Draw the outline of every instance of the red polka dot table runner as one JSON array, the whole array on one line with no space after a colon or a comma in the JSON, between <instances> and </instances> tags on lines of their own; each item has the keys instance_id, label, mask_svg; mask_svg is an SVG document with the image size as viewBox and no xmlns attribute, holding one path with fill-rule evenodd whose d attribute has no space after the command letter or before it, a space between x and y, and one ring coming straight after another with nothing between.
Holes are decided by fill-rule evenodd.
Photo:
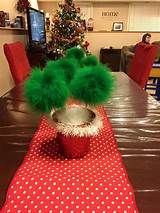
<instances>
[{"instance_id":1,"label":"red polka dot table runner","mask_svg":"<svg viewBox=\"0 0 160 213\"><path fill-rule=\"evenodd\" d=\"M128 180L128 177L122 162L121 156L117 149L117 145L109 122L102 107L99 111L103 118L103 122L104 126L100 133L97 137L90 139L91 146L90 151L84 158L78 159L66 159L60 154L59 154L57 141L55 141L56 133L55 129L48 124L46 119L42 118L41 122L37 131L34 136L30 145L29 150L22 164L16 173L9 187L5 204L1 211L4 213L52 213L59 212L64 213L68 212L77 213L97 212L110 213L136 213L138 212L135 201L133 190Z\"/></svg>"}]
</instances>

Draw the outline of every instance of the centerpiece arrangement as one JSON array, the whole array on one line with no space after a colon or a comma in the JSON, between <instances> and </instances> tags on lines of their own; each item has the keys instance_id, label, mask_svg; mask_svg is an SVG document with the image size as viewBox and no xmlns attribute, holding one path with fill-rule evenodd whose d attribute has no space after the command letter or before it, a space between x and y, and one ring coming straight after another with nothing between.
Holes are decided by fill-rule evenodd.
<instances>
[{"instance_id":1,"label":"centerpiece arrangement","mask_svg":"<svg viewBox=\"0 0 160 213\"><path fill-rule=\"evenodd\" d=\"M90 137L96 136L102 128L103 124L101 117L95 107L96 106L106 101L111 97L111 93L113 89L114 80L112 74L108 68L98 62L97 58L93 55L86 56L84 52L81 48L73 47L66 52L66 56L55 61L48 61L48 62L42 71L40 68L34 68L29 78L25 84L25 94L26 98L33 109L44 114L49 118L49 122L55 126L57 130L57 140L60 146L60 150L67 158L77 158L82 157L89 151Z\"/></svg>"}]
</instances>

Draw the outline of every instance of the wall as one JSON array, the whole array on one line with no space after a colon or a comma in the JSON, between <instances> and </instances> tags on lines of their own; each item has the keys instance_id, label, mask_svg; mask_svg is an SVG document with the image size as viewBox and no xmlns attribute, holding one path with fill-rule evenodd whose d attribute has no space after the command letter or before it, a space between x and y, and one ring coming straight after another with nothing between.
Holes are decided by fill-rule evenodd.
<instances>
[{"instance_id":1,"label":"wall","mask_svg":"<svg viewBox=\"0 0 160 213\"><path fill-rule=\"evenodd\" d=\"M50 15L53 14L58 7L58 3L57 2L53 2L50 1L46 2L38 2L39 9L44 11L46 14L48 12Z\"/></svg>"},{"instance_id":2,"label":"wall","mask_svg":"<svg viewBox=\"0 0 160 213\"><path fill-rule=\"evenodd\" d=\"M149 2L149 1L143 0L74 0L74 2L117 2L115 3L120 2L120 3L123 2L146 2L144 3L148 2ZM55 2L60 2L60 0L38 0L38 2L46 2L50 1ZM160 2L160 0L152 0L152 2ZM150 1L151 2L151 0Z\"/></svg>"},{"instance_id":3,"label":"wall","mask_svg":"<svg viewBox=\"0 0 160 213\"><path fill-rule=\"evenodd\" d=\"M14 86L14 83L9 69L8 64L4 55L3 48L3 44L8 42L12 42L18 40L24 40L20 38L25 36L21 36L15 35L16 32L8 30L4 30L0 29L0 68L1 66L0 73L0 96L2 95ZM14 19L18 14L18 13L15 6L17 1L15 0L11 0L7 1L3 0L4 1L0 1L0 10L2 10L6 12L9 12L9 16L10 20Z\"/></svg>"},{"instance_id":4,"label":"wall","mask_svg":"<svg viewBox=\"0 0 160 213\"><path fill-rule=\"evenodd\" d=\"M3 51L3 47L4 43L10 43L18 41L22 41L25 45L27 41L26 31L22 30L10 29L4 29L0 28L0 96L7 92L9 90L13 87L14 87L14 83L12 78L8 64ZM0 10L2 10L6 12L9 12L10 20L14 19L17 15L22 15L17 12L15 7L17 0L0 0ZM31 0L31 6L38 8L37 0Z\"/></svg>"},{"instance_id":5,"label":"wall","mask_svg":"<svg viewBox=\"0 0 160 213\"><path fill-rule=\"evenodd\" d=\"M13 87L14 87L14 84L10 71L6 58L3 51L3 47L4 43L10 43L18 41L24 42L22 43L26 44L27 42L27 38L26 31L22 30L10 29L4 29L0 28L0 70L0 96L7 92L9 90ZM6 12L9 12L10 20L14 19L17 15L22 15L24 14L19 14L16 10L16 4L17 0L0 0L0 10L2 10ZM38 7L37 0L30 0L31 4L31 6L38 9Z\"/></svg>"},{"instance_id":6,"label":"wall","mask_svg":"<svg viewBox=\"0 0 160 213\"><path fill-rule=\"evenodd\" d=\"M38 4L37 0L30 0L31 6L36 9L38 9Z\"/></svg>"},{"instance_id":7,"label":"wall","mask_svg":"<svg viewBox=\"0 0 160 213\"><path fill-rule=\"evenodd\" d=\"M110 31L112 30L113 22L123 22L123 30L134 31L160 31L160 3L159 5L158 0L156 1L146 1L145 3L141 1L130 1L128 0L120 2L108 1L106 0L106 2L102 1L94 0L87 1L79 0L74 0L75 4L81 8L81 12L87 13L85 17L92 17L94 20L94 30L105 30ZM45 0L39 0L39 5L40 9L44 9L45 12L53 13L57 7L58 2L54 2L57 0L49 0L51 1ZM116 16L112 15L108 16L102 16L102 12L116 12L119 14ZM134 3L137 2L139 3Z\"/></svg>"},{"instance_id":8,"label":"wall","mask_svg":"<svg viewBox=\"0 0 160 213\"><path fill-rule=\"evenodd\" d=\"M10 18L11 19L15 18L16 17L18 13L17 13L15 5L16 5L17 0L8 0L10 1L6 0L1 0L0 3L0 10L2 10L6 12L9 12Z\"/></svg>"},{"instance_id":9,"label":"wall","mask_svg":"<svg viewBox=\"0 0 160 213\"><path fill-rule=\"evenodd\" d=\"M3 47L4 43L9 43L17 41L23 41L21 42L26 43L26 35L24 35L24 31L23 30L19 30L11 29L10 30L4 29L0 29L0 96L7 92L9 90L13 87L14 87L14 84L10 71L6 58L3 51Z\"/></svg>"},{"instance_id":10,"label":"wall","mask_svg":"<svg viewBox=\"0 0 160 213\"><path fill-rule=\"evenodd\" d=\"M128 14L129 4L127 3L118 3L109 3L101 2L91 3L77 2L75 1L76 6L81 8L81 12L83 13L87 13L85 15L86 20L87 19L91 17L94 19L94 30L106 30L111 31L112 29L113 22L123 22L124 28L124 30L126 30L127 24ZM53 14L58 7L58 3L56 2L49 1L47 2L38 2L39 8L40 9L44 10L44 12L49 12L47 13ZM118 15L116 16L102 16L102 12L114 12L114 11L118 12Z\"/></svg>"},{"instance_id":11,"label":"wall","mask_svg":"<svg viewBox=\"0 0 160 213\"><path fill-rule=\"evenodd\" d=\"M18 0L0 0L0 10L7 12L9 12L10 20L14 19L17 15L24 15L19 13L16 11L16 4ZM31 6L37 9L38 9L38 4L37 0L30 0Z\"/></svg>"},{"instance_id":12,"label":"wall","mask_svg":"<svg viewBox=\"0 0 160 213\"><path fill-rule=\"evenodd\" d=\"M140 41L141 38L144 30L145 29L141 30L139 28L139 32L113 32L111 31L112 29L113 22L123 22L124 28L122 30L127 31L127 25L128 20L130 20L130 24L134 20L129 19L129 12L134 13L134 9L133 5L140 5L140 9L144 4L145 7L149 7L148 11L152 11L158 4L154 3L138 3L134 4L128 3L124 3L118 2L120 3L111 2L105 3L107 2L97 2L93 1L88 3L86 2L79 1L75 1L76 5L80 7L81 9L85 11L85 7L89 7L92 9L87 11L94 18L94 31L102 31L100 32L92 32L86 33L86 38L90 43L90 48L91 52L99 56L99 51L101 47L105 46L110 47L108 46L112 46L115 48L120 48L125 45L135 44ZM44 9L45 12L47 12L51 13L56 10L58 6L57 2L49 1L49 2L46 0L45 2L43 1L38 2L39 6L40 9ZM102 17L102 12L106 12L108 11L117 11L119 12L118 16L111 16ZM160 40L160 36L159 38L160 33L152 33L152 41L156 40ZM139 16L137 20L138 24L140 25L142 24L140 20L143 18ZM151 20L153 20L153 17L149 17L149 22L151 26ZM136 18L135 13L133 18ZM138 14L142 15L144 14L140 13ZM146 12L145 15L147 18L146 14ZM135 28L133 29L136 31ZM132 4L132 9L131 7ZM155 16L154 19L156 18ZM135 20L134 23L135 25Z\"/></svg>"},{"instance_id":13,"label":"wall","mask_svg":"<svg viewBox=\"0 0 160 213\"><path fill-rule=\"evenodd\" d=\"M140 31L138 30L145 31L160 31L160 4L158 3L146 2L145 4L143 3L131 3L129 7L129 11L128 26L128 30L131 31ZM143 10L143 15L142 13Z\"/></svg>"},{"instance_id":14,"label":"wall","mask_svg":"<svg viewBox=\"0 0 160 213\"><path fill-rule=\"evenodd\" d=\"M4 54L3 49L3 44L5 43L9 43L14 42L19 40L23 42L24 44L26 41L26 36L24 36L24 32L23 31L11 29L11 30L4 29L0 29L0 96L7 92L9 90L14 86L14 84L7 61ZM17 0L1 0L0 3L0 10L2 10L8 12L9 12L10 20L14 19L17 15L19 15L17 11L16 12L16 7L15 7Z\"/></svg>"},{"instance_id":15,"label":"wall","mask_svg":"<svg viewBox=\"0 0 160 213\"><path fill-rule=\"evenodd\" d=\"M118 3L118 6L117 3L93 3L93 12L94 26L94 30L104 30L111 31L112 29L113 22L123 22L123 29L126 30L127 28L127 24L128 14L129 4L127 3ZM102 12L107 12L107 14L112 14L114 15L106 16L102 16ZM114 13L115 11L116 13L116 14ZM117 13L117 17L116 15Z\"/></svg>"},{"instance_id":16,"label":"wall","mask_svg":"<svg viewBox=\"0 0 160 213\"><path fill-rule=\"evenodd\" d=\"M100 48L104 47L108 48L111 46L114 48L121 48L122 46L129 45L133 45L140 41L143 34L143 32L87 32L85 38L90 43L89 48L90 51L98 57L99 57ZM155 32L151 32L152 36L151 42L160 40L160 33Z\"/></svg>"}]
</instances>

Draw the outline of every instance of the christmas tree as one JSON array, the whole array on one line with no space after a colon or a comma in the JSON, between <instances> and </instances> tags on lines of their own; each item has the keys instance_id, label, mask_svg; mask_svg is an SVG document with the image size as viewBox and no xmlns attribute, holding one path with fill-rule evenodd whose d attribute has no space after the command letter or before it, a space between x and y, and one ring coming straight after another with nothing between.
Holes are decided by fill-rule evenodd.
<instances>
[{"instance_id":1,"label":"christmas tree","mask_svg":"<svg viewBox=\"0 0 160 213\"><path fill-rule=\"evenodd\" d=\"M51 36L51 40L49 42L49 46L50 50L54 52L57 58L64 55L67 49L71 48L72 47L78 46L82 47L87 50L87 46L86 43L82 43L84 42L84 30L85 32L84 21L80 16L80 8L76 8L73 2L73 0L65 0L64 3L59 3L59 10L57 10L53 18L53 25L51 28L50 32Z\"/></svg>"}]
</instances>

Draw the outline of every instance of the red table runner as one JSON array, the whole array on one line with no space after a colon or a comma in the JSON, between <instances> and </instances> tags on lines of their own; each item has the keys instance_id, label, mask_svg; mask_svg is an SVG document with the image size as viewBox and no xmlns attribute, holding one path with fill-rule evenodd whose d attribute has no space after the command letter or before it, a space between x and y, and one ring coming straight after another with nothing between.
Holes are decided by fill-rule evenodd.
<instances>
[{"instance_id":1,"label":"red table runner","mask_svg":"<svg viewBox=\"0 0 160 213\"><path fill-rule=\"evenodd\" d=\"M54 128L49 125L44 117L42 119L39 127L33 138L28 152L22 164L16 173L9 187L5 204L1 211L5 213L45 213L60 212L85 213L90 212L95 213L99 212L116 213L136 213L138 212L135 201L133 190L128 180L128 177L122 162L121 156L117 149L117 145L109 121L102 107L99 111L103 118L104 127L97 137L90 139L91 146L90 151L84 158L68 160L59 154L58 149L58 145L55 140L56 132Z\"/></svg>"}]
</instances>

